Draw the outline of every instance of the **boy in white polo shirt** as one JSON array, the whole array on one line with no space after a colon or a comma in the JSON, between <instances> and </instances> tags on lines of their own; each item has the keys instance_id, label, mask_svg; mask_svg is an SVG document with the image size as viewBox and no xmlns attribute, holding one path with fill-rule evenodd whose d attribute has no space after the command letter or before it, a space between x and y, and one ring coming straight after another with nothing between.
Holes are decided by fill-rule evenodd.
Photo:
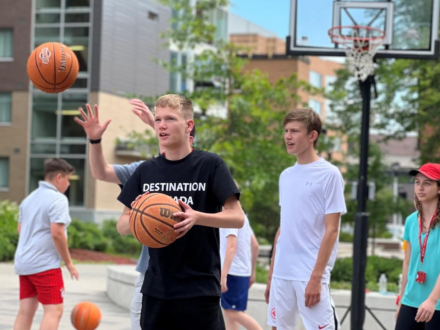
<instances>
[{"instance_id":1,"label":"boy in white polo shirt","mask_svg":"<svg viewBox=\"0 0 440 330\"><path fill-rule=\"evenodd\" d=\"M279 189L281 212L281 223L275 240L276 246L270 269L266 292L266 300L269 300L268 324L279 330L292 330L296 328L296 320L300 315L307 330L312 329L335 330L335 319L329 292L330 274L336 258L341 214L347 213L344 198L344 182L339 169L318 156L315 148L321 129L321 122L318 114L309 109L299 109L290 112L285 116L283 124L285 129L284 137L288 153L297 156L297 163L282 172L279 181Z\"/></svg>"},{"instance_id":2,"label":"boy in white polo shirt","mask_svg":"<svg viewBox=\"0 0 440 330\"><path fill-rule=\"evenodd\" d=\"M19 234L19 240L15 256L15 272L19 275L20 285L20 306L13 330L31 330L33 319L39 303L43 305L44 313L40 328L46 330L57 330L63 311L64 286L61 269L61 259L65 262L66 267L73 278L78 279L78 273L71 260L67 242L67 227L70 223L68 199L64 194L70 185L70 176L75 169L63 159L52 159L45 164L45 174L44 181L39 181L39 188L32 192L20 205L18 230Z\"/></svg>"},{"instance_id":3,"label":"boy in white polo shirt","mask_svg":"<svg viewBox=\"0 0 440 330\"><path fill-rule=\"evenodd\" d=\"M255 282L255 271L258 254L259 246L254 234L250 226L247 216L245 214L245 219L244 226L240 229L230 229L220 228L220 253L222 265L221 278L221 291L222 289L221 303L224 313L226 326L226 330L236 330L240 324L248 330L260 330L262 329L256 321L250 316L245 313L247 305L249 287Z\"/></svg>"}]
</instances>

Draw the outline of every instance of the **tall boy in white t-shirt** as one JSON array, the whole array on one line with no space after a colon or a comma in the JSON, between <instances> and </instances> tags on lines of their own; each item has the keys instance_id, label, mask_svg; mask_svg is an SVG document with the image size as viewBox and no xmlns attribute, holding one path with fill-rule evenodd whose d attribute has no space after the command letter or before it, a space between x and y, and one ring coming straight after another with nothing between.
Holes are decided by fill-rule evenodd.
<instances>
[{"instance_id":1,"label":"tall boy in white t-shirt","mask_svg":"<svg viewBox=\"0 0 440 330\"><path fill-rule=\"evenodd\" d=\"M292 330L296 328L296 320L300 314L306 329L335 330L334 315L329 292L330 274L336 258L341 214L347 213L344 198L344 182L339 169L318 156L315 149L322 125L318 114L309 109L297 109L289 112L285 117L283 123L285 130L284 138L288 153L297 157L297 163L282 172L279 181L279 189L281 212L281 223L275 239L274 257L272 261L265 295L269 304L268 315L268 324L279 330Z\"/></svg>"}]
</instances>

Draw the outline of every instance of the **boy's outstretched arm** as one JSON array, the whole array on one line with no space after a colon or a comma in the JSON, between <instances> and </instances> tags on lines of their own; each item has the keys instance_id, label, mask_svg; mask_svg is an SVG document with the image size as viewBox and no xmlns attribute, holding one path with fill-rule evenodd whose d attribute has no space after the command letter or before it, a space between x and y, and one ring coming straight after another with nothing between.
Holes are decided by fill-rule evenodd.
<instances>
[{"instance_id":1,"label":"boy's outstretched arm","mask_svg":"<svg viewBox=\"0 0 440 330\"><path fill-rule=\"evenodd\" d=\"M196 211L179 199L179 203L185 211L183 212L178 212L173 215L184 220L174 226L175 231L178 235L177 239L184 236L195 224L209 227L222 228L242 228L244 224L244 214L240 203L235 195L231 195L225 202L223 206L224 210L220 212L211 214L212 213L205 213Z\"/></svg>"}]
</instances>

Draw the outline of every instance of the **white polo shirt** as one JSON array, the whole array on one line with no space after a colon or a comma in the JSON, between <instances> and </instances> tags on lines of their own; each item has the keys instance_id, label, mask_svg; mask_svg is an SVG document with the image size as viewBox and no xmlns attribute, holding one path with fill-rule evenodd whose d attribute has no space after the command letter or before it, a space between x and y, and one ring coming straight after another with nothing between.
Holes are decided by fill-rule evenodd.
<instances>
[{"instance_id":1,"label":"white polo shirt","mask_svg":"<svg viewBox=\"0 0 440 330\"><path fill-rule=\"evenodd\" d=\"M61 258L57 251L51 235L51 223L60 223L65 225L67 238L67 227L71 221L69 213L69 206L67 197L61 193L51 184L45 181L39 181L39 188L32 192L20 205L19 220L21 227L18 245L15 255L15 273L19 275L29 275L38 273L53 269L60 268L61 264Z\"/></svg>"},{"instance_id":2,"label":"white polo shirt","mask_svg":"<svg viewBox=\"0 0 440 330\"><path fill-rule=\"evenodd\" d=\"M346 208L344 194L344 181L339 169L325 160L321 158L313 163L303 165L296 163L293 167L289 167L280 174L279 187L281 214L280 235L277 243L273 276L279 278L287 280L308 281L314 268L325 232L325 218L327 214L337 213L346 214ZM330 283L330 274L336 259L338 244L338 239L333 248L322 278L322 282Z\"/></svg>"}]
</instances>

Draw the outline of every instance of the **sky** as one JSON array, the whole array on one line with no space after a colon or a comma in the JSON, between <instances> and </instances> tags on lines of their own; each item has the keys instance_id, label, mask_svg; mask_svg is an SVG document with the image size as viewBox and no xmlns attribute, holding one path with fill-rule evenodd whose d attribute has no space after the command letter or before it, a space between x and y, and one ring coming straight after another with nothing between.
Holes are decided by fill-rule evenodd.
<instances>
[{"instance_id":1,"label":"sky","mask_svg":"<svg viewBox=\"0 0 440 330\"><path fill-rule=\"evenodd\" d=\"M277 34L278 37L284 40L289 33L290 9L290 0L230 0L229 10L233 13Z\"/></svg>"}]
</instances>

